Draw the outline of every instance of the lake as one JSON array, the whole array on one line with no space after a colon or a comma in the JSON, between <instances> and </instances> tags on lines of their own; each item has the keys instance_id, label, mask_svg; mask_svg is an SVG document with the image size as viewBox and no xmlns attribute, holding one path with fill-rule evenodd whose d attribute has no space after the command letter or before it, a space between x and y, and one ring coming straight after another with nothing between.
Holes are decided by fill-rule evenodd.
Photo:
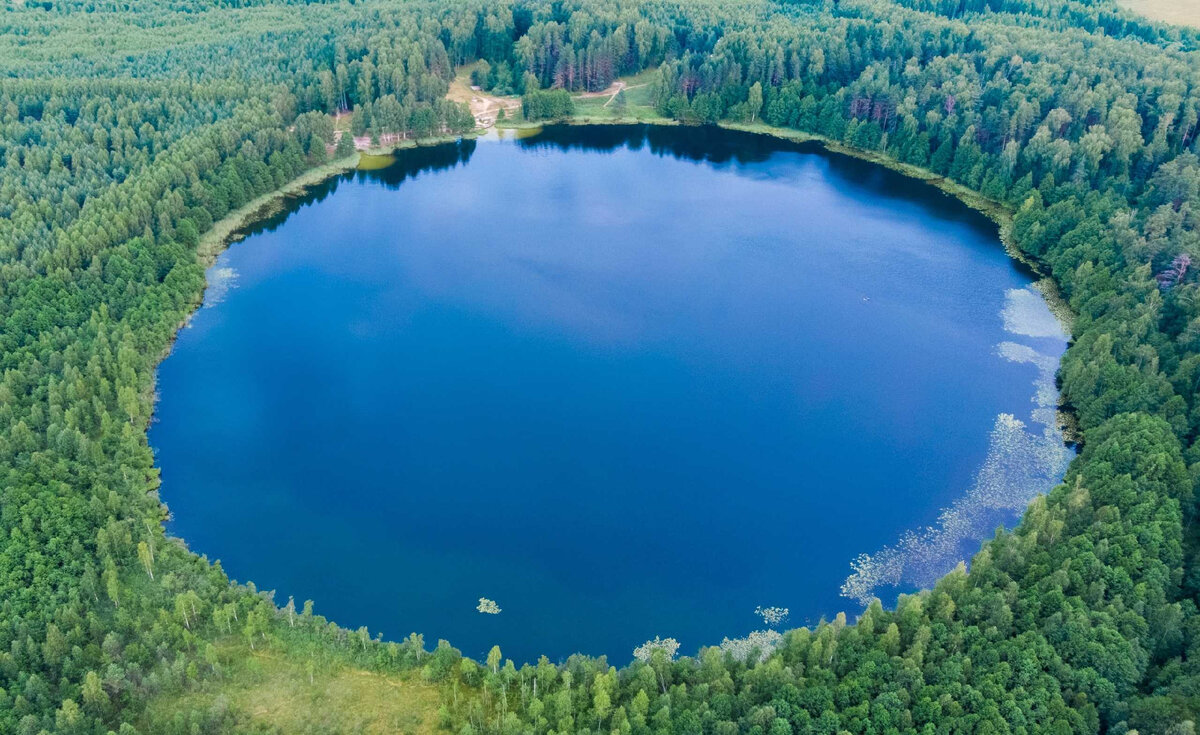
<instances>
[{"instance_id":1,"label":"lake","mask_svg":"<svg viewBox=\"0 0 1200 735\"><path fill-rule=\"evenodd\" d=\"M494 643L518 663L582 652L626 663L636 645L657 635L679 639L682 654L763 628L755 607L786 606L791 628L845 611L853 618L872 595L889 603L944 573L1061 477L1070 453L1056 424L1053 374L1067 341L1026 270L1006 255L992 222L926 184L816 147L708 128L558 127L521 139L485 139L400 152L392 166L335 177L249 230L214 265L206 298L159 369L157 418L150 431L174 534L222 565L231 577L275 590L277 602L314 600L318 614L398 640L413 630L482 658ZM500 615L477 611L480 597L496 601Z\"/></svg>"}]
</instances>

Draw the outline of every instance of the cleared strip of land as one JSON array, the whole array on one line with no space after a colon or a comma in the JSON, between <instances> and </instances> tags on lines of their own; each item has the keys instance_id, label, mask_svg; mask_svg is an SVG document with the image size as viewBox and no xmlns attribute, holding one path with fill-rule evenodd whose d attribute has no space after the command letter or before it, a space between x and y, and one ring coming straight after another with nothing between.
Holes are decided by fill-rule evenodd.
<instances>
[{"instance_id":1,"label":"cleared strip of land","mask_svg":"<svg viewBox=\"0 0 1200 735\"><path fill-rule=\"evenodd\" d=\"M1149 18L1163 22L1200 28L1200 0L1119 0L1119 4L1127 9L1145 16Z\"/></svg>"},{"instance_id":2,"label":"cleared strip of land","mask_svg":"<svg viewBox=\"0 0 1200 735\"><path fill-rule=\"evenodd\" d=\"M508 119L520 115L521 103L520 98L495 96L471 87L468 72L462 70L451 84L446 99L467 104L479 128L491 128L496 122L502 109Z\"/></svg>"},{"instance_id":3,"label":"cleared strip of land","mask_svg":"<svg viewBox=\"0 0 1200 735\"><path fill-rule=\"evenodd\" d=\"M146 713L143 732L153 732L156 723L168 722L176 712L228 710L237 731L294 733L313 732L365 735L430 735L437 730L438 687L421 682L417 674L403 676L382 674L324 661L315 661L311 670L304 652L251 651L240 642L224 641L218 647L220 677L183 693L158 697Z\"/></svg>"}]
</instances>

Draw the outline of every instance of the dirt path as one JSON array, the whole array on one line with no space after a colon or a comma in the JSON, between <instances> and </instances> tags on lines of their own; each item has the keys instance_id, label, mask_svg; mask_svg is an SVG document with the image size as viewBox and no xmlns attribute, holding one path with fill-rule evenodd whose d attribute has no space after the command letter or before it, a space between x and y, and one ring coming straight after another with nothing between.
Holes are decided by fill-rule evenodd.
<instances>
[{"instance_id":1,"label":"dirt path","mask_svg":"<svg viewBox=\"0 0 1200 735\"><path fill-rule=\"evenodd\" d=\"M638 88L646 85L645 83L634 85L628 85L623 81L617 80L604 90L597 92L586 92L582 93L575 98L580 99L586 99L604 97L608 97L608 100L604 103L603 107L608 107L622 90Z\"/></svg>"},{"instance_id":2,"label":"dirt path","mask_svg":"<svg viewBox=\"0 0 1200 735\"><path fill-rule=\"evenodd\" d=\"M511 117L519 113L521 102L518 97L505 97L490 95L482 91L471 87L467 77L459 76L451 83L446 99L467 104L476 122L477 127L484 128L490 128L495 124L501 110L505 112L506 116Z\"/></svg>"},{"instance_id":3,"label":"dirt path","mask_svg":"<svg viewBox=\"0 0 1200 735\"><path fill-rule=\"evenodd\" d=\"M521 99L515 96L500 96L492 95L470 85L469 77L462 73L451 82L446 98L452 101L466 104L474 117L478 128L486 129L495 125L501 111L508 117L520 115ZM581 99L607 97L603 107L609 106L621 91L646 86L646 83L630 85L623 81L617 80L604 90L596 92L585 92L575 97Z\"/></svg>"},{"instance_id":4,"label":"dirt path","mask_svg":"<svg viewBox=\"0 0 1200 735\"><path fill-rule=\"evenodd\" d=\"M405 135L397 133L386 133L378 136L378 145L373 144L370 136L353 136L355 151L368 151L377 148L385 148L390 145L397 145L408 139ZM343 135L349 134L350 131L334 130L334 144L326 146L327 153L332 154L336 151L337 145Z\"/></svg>"}]
</instances>

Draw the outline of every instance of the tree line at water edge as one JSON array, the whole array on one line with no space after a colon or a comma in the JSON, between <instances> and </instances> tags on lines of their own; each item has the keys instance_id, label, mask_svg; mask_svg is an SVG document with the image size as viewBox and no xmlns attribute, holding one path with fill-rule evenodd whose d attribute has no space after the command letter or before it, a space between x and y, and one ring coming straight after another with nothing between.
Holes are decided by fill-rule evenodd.
<instances>
[{"instance_id":1,"label":"tree line at water edge","mask_svg":"<svg viewBox=\"0 0 1200 735\"><path fill-rule=\"evenodd\" d=\"M152 703L182 693L222 689L230 672L222 650L273 651L320 666L414 672L443 691L439 725L457 732L804 733L1096 732L1191 733L1199 707L1195 494L1200 366L1196 209L1200 190L1196 34L1140 21L1110 3L1049 0L773 2L500 2L234 3L219 7L198 1L125 5L55 0L7 10L0 48L0 519L0 733L152 733L245 731L250 715L235 708L183 707L164 715ZM887 610L872 604L854 623L844 618L682 658L661 641L624 669L588 656L516 667L497 651L484 663L465 659L446 642L429 649L418 635L394 644L328 623L311 609L228 581L222 570L164 535L153 455L145 439L153 401L153 369L202 293L205 272L196 254L216 221L335 157L333 113L357 114L359 130L417 138L456 134L470 126L463 109L444 100L458 66L481 59L496 70L493 88L570 100L570 92L604 89L618 76L653 69L657 113L686 123L728 122L799 130L932 172L980 194L1011 214L1011 241L1051 275L1074 315L1072 342L1059 373L1063 395L1078 418L1083 448L1062 485L1033 503L1015 531L998 533L964 569Z\"/></svg>"}]
</instances>

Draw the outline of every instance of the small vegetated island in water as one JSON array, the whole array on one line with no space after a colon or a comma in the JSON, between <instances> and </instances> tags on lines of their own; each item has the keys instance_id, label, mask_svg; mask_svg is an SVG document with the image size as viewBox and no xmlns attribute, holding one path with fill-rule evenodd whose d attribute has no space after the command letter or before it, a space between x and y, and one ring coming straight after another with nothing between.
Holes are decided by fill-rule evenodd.
<instances>
[{"instance_id":1,"label":"small vegetated island in water","mask_svg":"<svg viewBox=\"0 0 1200 735\"><path fill-rule=\"evenodd\" d=\"M149 734L240 732L725 733L1194 733L1200 701L1196 496L1200 334L1195 216L1200 193L1200 34L1136 17L1113 0L721 0L244 2L9 2L0 40L0 733Z\"/></svg>"}]
</instances>

